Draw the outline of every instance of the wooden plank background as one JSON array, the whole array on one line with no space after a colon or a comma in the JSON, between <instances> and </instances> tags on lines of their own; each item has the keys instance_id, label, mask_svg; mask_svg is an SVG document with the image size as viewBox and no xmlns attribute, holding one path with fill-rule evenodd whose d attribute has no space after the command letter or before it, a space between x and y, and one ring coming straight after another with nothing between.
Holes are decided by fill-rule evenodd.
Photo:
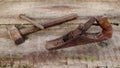
<instances>
[{"instance_id":1,"label":"wooden plank background","mask_svg":"<svg viewBox=\"0 0 120 68\"><path fill-rule=\"evenodd\" d=\"M120 14L119 16L120 10L120 1L118 0L58 0L30 0L8 0L10 1L5 0L1 0L0 3L0 51L1 61L0 65L8 67L16 68L24 68L22 67L33 68L108 68L115 68L120 67L120 47L119 43L120 37L120 30L119 32L120 27L118 26L112 25L113 27L113 36L111 39L104 41L108 46L104 47L98 46L100 45L104 45L101 43L95 43L73 47L51 52L47 51L45 48L46 41L54 39L64 35L73 29L75 29L80 23L84 23L92 16L104 15L108 16L110 22L113 23L120 23ZM80 17L76 20L70 21L63 24L40 31L39 31L28 36L27 35L28 39L24 43L18 46L16 46L12 40L10 40L6 27L8 25L18 24L20 26L26 26L26 27L30 25L29 22L19 19L18 15L21 14L26 14L32 17L36 18L36 21L40 21L40 23L43 23L50 20L60 16L69 14L72 13L77 13ZM98 31L99 29L98 27L94 27L90 29L93 31Z\"/></svg>"}]
</instances>

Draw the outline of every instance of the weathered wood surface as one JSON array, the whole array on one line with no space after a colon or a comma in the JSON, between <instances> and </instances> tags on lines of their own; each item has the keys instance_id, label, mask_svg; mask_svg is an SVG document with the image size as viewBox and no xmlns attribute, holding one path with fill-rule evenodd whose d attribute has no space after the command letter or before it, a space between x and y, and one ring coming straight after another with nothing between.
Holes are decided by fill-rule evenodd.
<instances>
[{"instance_id":1,"label":"weathered wood surface","mask_svg":"<svg viewBox=\"0 0 120 68\"><path fill-rule=\"evenodd\" d=\"M59 37L76 28L79 24L80 23L84 23L88 20L90 16L94 16L106 14L108 17L109 15L109 21L112 23L120 23L119 15L120 9L120 4L119 0L73 0L58 0L51 0L51 3L47 0L17 0L15 1L11 0L9 1L5 0L1 0L0 5L0 52L0 56L3 56L2 59L6 59L6 56L3 55L8 55L7 58L11 60L7 61L1 60L1 61L0 65L4 65L5 61L9 66L9 63L15 62L13 68L17 68L14 66L18 65L22 65L23 66L27 65L33 68L82 68L97 68L97 66L100 66L100 68L105 68L105 66L109 66L107 67L110 68L120 67L120 44L119 39L120 41L120 26L117 26L113 25L113 36L111 39L104 41L109 45L105 47L98 46L104 44L100 43L95 43L74 47L63 49L57 51L49 52L45 49L45 44L47 40L50 40ZM29 15L32 17L37 18L36 20L41 22L39 23L44 23L44 21L49 21L49 20L59 16L71 13L77 13L80 17L76 20L72 20L74 21L67 22L58 26L53 27L40 31L39 31L28 36L28 39L22 44L18 46L14 45L14 43L9 37L7 31L6 26L10 24L28 24L30 23L20 19L19 20L18 15L22 13L24 13ZM21 55L22 57L23 58L14 59L10 59L13 58L12 55ZM95 27L94 27L90 29L94 32L99 30L99 28ZM25 25L19 25L21 26L19 27L23 26ZM28 26L30 25L26 25L26 27Z\"/></svg>"},{"instance_id":2,"label":"weathered wood surface","mask_svg":"<svg viewBox=\"0 0 120 68\"><path fill-rule=\"evenodd\" d=\"M113 0L106 1L108 0L97 0L99 1L93 0L89 1L89 0L86 1L82 0L74 0L76 1L68 0L70 1L66 0L62 0L58 1L54 0L50 0L52 1L50 2L47 0L43 1L43 0L38 1L40 2L35 2L34 0L32 1L28 1L27 0L23 1L21 0L20 2L18 1L1 1L0 4L1 5L0 8L0 24L23 24L28 23L28 22L21 20L18 18L18 15L22 13L22 14L24 13L28 15L36 18L52 18L59 17L59 16L71 13L77 13L80 17L80 18L92 16L102 15L106 14L106 15L114 18L114 16L120 16L120 9L119 11L120 7L118 6L120 6L120 2L116 0L112 1ZM43 19L40 21L41 23ZM28 2L24 2L26 1L27 1Z\"/></svg>"}]
</instances>

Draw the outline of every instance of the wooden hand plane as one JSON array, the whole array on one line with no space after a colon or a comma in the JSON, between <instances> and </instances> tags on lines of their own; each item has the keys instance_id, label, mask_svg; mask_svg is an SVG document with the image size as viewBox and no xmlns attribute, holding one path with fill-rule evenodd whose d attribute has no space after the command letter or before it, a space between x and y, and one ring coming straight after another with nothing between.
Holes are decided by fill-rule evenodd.
<instances>
[{"instance_id":1,"label":"wooden hand plane","mask_svg":"<svg viewBox=\"0 0 120 68\"><path fill-rule=\"evenodd\" d=\"M50 50L54 50L64 48L75 46L80 45L92 43L96 42L100 42L108 39L112 37L112 27L107 18L108 17L92 17L82 26L80 25L74 30L59 38L53 40L47 41L46 45L46 49ZM86 32L95 22L95 21L98 23L96 24L102 28L102 31L97 33L90 33Z\"/></svg>"}]
</instances>

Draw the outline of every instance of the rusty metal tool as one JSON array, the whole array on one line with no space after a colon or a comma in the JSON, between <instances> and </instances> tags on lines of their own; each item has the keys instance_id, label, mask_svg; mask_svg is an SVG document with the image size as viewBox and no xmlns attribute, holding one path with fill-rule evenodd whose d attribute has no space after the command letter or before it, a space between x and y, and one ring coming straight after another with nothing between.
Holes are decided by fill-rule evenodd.
<instances>
[{"instance_id":1,"label":"rusty metal tool","mask_svg":"<svg viewBox=\"0 0 120 68\"><path fill-rule=\"evenodd\" d=\"M50 50L54 50L64 48L75 46L80 45L91 43L98 42L102 42L100 41L106 40L112 37L112 27L110 23L108 21L107 17L100 17L98 18L99 17L93 18L94 20L93 21L89 21L92 20L92 17L87 23L85 23L83 27L80 26L74 30L63 36L59 38L49 41L47 41L46 45L46 49ZM86 31L91 27L95 20L96 20L98 24L102 29L102 32L96 33L87 33Z\"/></svg>"},{"instance_id":2,"label":"rusty metal tool","mask_svg":"<svg viewBox=\"0 0 120 68\"><path fill-rule=\"evenodd\" d=\"M37 23L35 21L30 19L30 18L27 17L29 16L23 15L20 14L20 18L24 19L32 23L33 25L32 26L20 29L18 29L14 26L16 25L10 25L7 27L8 31L9 34L12 40L14 40L15 44L18 45L24 42L25 40L22 36L30 34L39 30L42 30L44 27L44 29L49 27L61 24L67 21L69 21L77 18L77 15L75 14L71 14L67 15L54 19L50 21L44 22L44 23L39 25L34 23Z\"/></svg>"}]
</instances>

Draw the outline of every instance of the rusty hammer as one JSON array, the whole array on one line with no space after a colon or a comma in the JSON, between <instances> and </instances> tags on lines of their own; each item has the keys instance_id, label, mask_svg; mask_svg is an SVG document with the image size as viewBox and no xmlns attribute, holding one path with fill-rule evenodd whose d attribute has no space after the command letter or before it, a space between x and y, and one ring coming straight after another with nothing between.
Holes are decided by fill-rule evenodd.
<instances>
[{"instance_id":1,"label":"rusty hammer","mask_svg":"<svg viewBox=\"0 0 120 68\"><path fill-rule=\"evenodd\" d=\"M23 14L20 14L20 18L21 18L30 22L33 24L32 26L20 29L16 28L15 25L10 25L7 27L8 31L9 34L11 39L14 40L15 44L18 45L24 42L25 40L22 36L30 34L39 30L40 30L53 26L61 24L67 21L69 21L77 18L78 16L75 14L71 14L67 15L54 19L50 21L45 22L42 24L38 24L36 21L32 20L31 19L31 18Z\"/></svg>"}]
</instances>

